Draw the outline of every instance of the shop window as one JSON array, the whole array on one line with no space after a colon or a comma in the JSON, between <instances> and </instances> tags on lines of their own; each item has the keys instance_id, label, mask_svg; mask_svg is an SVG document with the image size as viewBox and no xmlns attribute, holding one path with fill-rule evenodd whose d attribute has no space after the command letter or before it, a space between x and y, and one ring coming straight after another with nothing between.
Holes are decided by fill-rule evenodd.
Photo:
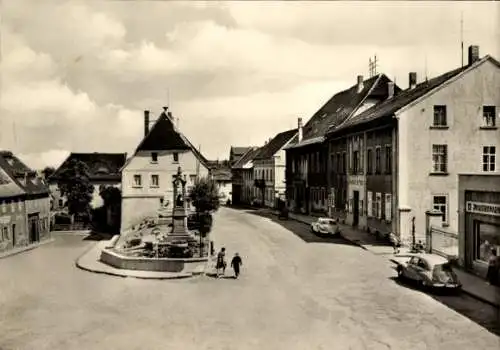
<instances>
[{"instance_id":1,"label":"shop window","mask_svg":"<svg viewBox=\"0 0 500 350\"><path fill-rule=\"evenodd\" d=\"M433 195L432 198L432 203L433 209L441 212L442 214L442 222L444 225L448 224L448 209L447 196L445 195Z\"/></svg>"},{"instance_id":2,"label":"shop window","mask_svg":"<svg viewBox=\"0 0 500 350\"><path fill-rule=\"evenodd\" d=\"M387 221L391 221L392 219L392 195L386 193L385 196L385 218Z\"/></svg>"},{"instance_id":3,"label":"shop window","mask_svg":"<svg viewBox=\"0 0 500 350\"><path fill-rule=\"evenodd\" d=\"M432 145L432 160L433 164L432 171L434 173L446 173L447 171L447 145L443 144L436 144Z\"/></svg>"},{"instance_id":4,"label":"shop window","mask_svg":"<svg viewBox=\"0 0 500 350\"><path fill-rule=\"evenodd\" d=\"M492 254L492 250L496 250L498 256L500 252L500 226L485 223L481 222L475 222L475 235L476 247L474 257L475 261L476 260L487 262Z\"/></svg>"},{"instance_id":5,"label":"shop window","mask_svg":"<svg viewBox=\"0 0 500 350\"><path fill-rule=\"evenodd\" d=\"M496 167L496 147L494 146L484 146L483 149L482 163L484 172L494 172Z\"/></svg>"},{"instance_id":6,"label":"shop window","mask_svg":"<svg viewBox=\"0 0 500 350\"><path fill-rule=\"evenodd\" d=\"M368 217L372 217L373 215L373 193L370 191L368 191L367 194L367 215Z\"/></svg>"}]
</instances>

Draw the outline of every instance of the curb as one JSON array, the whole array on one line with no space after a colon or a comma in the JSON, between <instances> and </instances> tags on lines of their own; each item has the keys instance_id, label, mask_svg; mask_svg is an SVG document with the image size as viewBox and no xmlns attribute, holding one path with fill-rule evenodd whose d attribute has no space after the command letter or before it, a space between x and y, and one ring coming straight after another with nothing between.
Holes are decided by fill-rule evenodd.
<instances>
[{"instance_id":1,"label":"curb","mask_svg":"<svg viewBox=\"0 0 500 350\"><path fill-rule=\"evenodd\" d=\"M6 258L9 257L28 251L33 250L37 248L46 244L53 243L55 240L55 238L49 238L49 239L42 241L38 243L27 246L14 250L6 251L5 253L1 254L0 255L0 259Z\"/></svg>"},{"instance_id":2,"label":"curb","mask_svg":"<svg viewBox=\"0 0 500 350\"><path fill-rule=\"evenodd\" d=\"M466 294L471 297L489 305L499 309L500 311L500 303L493 302L476 294L469 291L468 291L462 287L461 292Z\"/></svg>"},{"instance_id":3,"label":"curb","mask_svg":"<svg viewBox=\"0 0 500 350\"><path fill-rule=\"evenodd\" d=\"M191 278L197 276L204 275L204 272L188 273L180 275L164 277L135 276L124 273L116 273L108 271L105 271L89 268L81 264L80 260L93 249L95 248L97 244L93 245L78 257L75 261L75 266L80 269L89 272L117 277L127 278L128 277L140 279L153 280L165 280L184 279Z\"/></svg>"}]
</instances>

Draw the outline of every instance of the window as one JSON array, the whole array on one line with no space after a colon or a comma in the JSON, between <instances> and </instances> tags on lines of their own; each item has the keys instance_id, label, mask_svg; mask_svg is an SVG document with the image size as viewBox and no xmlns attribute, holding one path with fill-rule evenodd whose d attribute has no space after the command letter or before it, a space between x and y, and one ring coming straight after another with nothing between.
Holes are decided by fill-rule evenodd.
<instances>
[{"instance_id":1,"label":"window","mask_svg":"<svg viewBox=\"0 0 500 350\"><path fill-rule=\"evenodd\" d=\"M330 154L330 173L335 172L335 158L334 154Z\"/></svg>"},{"instance_id":2,"label":"window","mask_svg":"<svg viewBox=\"0 0 500 350\"><path fill-rule=\"evenodd\" d=\"M176 151L174 154L173 152L173 162L177 163L179 160L179 155Z\"/></svg>"},{"instance_id":3,"label":"window","mask_svg":"<svg viewBox=\"0 0 500 350\"><path fill-rule=\"evenodd\" d=\"M381 218L382 214L382 198L381 193L376 193L376 216L379 220Z\"/></svg>"},{"instance_id":4,"label":"window","mask_svg":"<svg viewBox=\"0 0 500 350\"><path fill-rule=\"evenodd\" d=\"M495 127L496 125L496 107L494 106L483 106L483 120L484 126L489 127Z\"/></svg>"},{"instance_id":5,"label":"window","mask_svg":"<svg viewBox=\"0 0 500 350\"><path fill-rule=\"evenodd\" d=\"M370 191L368 191L367 194L367 215L368 217L372 217L373 215L373 193Z\"/></svg>"},{"instance_id":6,"label":"window","mask_svg":"<svg viewBox=\"0 0 500 350\"><path fill-rule=\"evenodd\" d=\"M2 234L3 241L4 240L9 240L9 236L8 227L3 227Z\"/></svg>"},{"instance_id":7,"label":"window","mask_svg":"<svg viewBox=\"0 0 500 350\"><path fill-rule=\"evenodd\" d=\"M151 187L159 187L159 175L153 174L155 175L151 175Z\"/></svg>"},{"instance_id":8,"label":"window","mask_svg":"<svg viewBox=\"0 0 500 350\"><path fill-rule=\"evenodd\" d=\"M373 151L372 149L368 149L367 152L367 174L371 174L373 171Z\"/></svg>"},{"instance_id":9,"label":"window","mask_svg":"<svg viewBox=\"0 0 500 350\"><path fill-rule=\"evenodd\" d=\"M357 175L360 169L360 164L359 151L354 151L353 154L353 173Z\"/></svg>"},{"instance_id":10,"label":"window","mask_svg":"<svg viewBox=\"0 0 500 350\"><path fill-rule=\"evenodd\" d=\"M483 149L483 157L482 161L483 167L483 171L488 172L490 172L495 171L496 159L496 147L494 146L484 146Z\"/></svg>"},{"instance_id":11,"label":"window","mask_svg":"<svg viewBox=\"0 0 500 350\"><path fill-rule=\"evenodd\" d=\"M391 221L392 219L392 195L386 193L385 196L385 218L387 221Z\"/></svg>"},{"instance_id":12,"label":"window","mask_svg":"<svg viewBox=\"0 0 500 350\"><path fill-rule=\"evenodd\" d=\"M64 204L62 199L59 199L58 201L59 207L63 207L63 203Z\"/></svg>"},{"instance_id":13,"label":"window","mask_svg":"<svg viewBox=\"0 0 500 350\"><path fill-rule=\"evenodd\" d=\"M495 249L497 252L497 256L500 251L500 226L495 225L478 221L475 221L474 224L475 246L475 253L474 259L482 261L487 262L492 254L492 250Z\"/></svg>"},{"instance_id":14,"label":"window","mask_svg":"<svg viewBox=\"0 0 500 350\"><path fill-rule=\"evenodd\" d=\"M157 163L158 161L158 153L154 152L152 152L151 155L151 162L153 163Z\"/></svg>"},{"instance_id":15,"label":"window","mask_svg":"<svg viewBox=\"0 0 500 350\"><path fill-rule=\"evenodd\" d=\"M445 195L433 195L432 198L433 203L432 204L434 210L439 210L442 214L442 220L443 224L447 224L448 222L448 213L447 200L447 196Z\"/></svg>"},{"instance_id":16,"label":"window","mask_svg":"<svg viewBox=\"0 0 500 350\"><path fill-rule=\"evenodd\" d=\"M433 166L432 171L435 173L446 173L447 171L447 145L432 145L432 158Z\"/></svg>"},{"instance_id":17,"label":"window","mask_svg":"<svg viewBox=\"0 0 500 350\"><path fill-rule=\"evenodd\" d=\"M381 149L380 147L376 147L376 151L375 168L375 173L380 174L381 170Z\"/></svg>"},{"instance_id":18,"label":"window","mask_svg":"<svg viewBox=\"0 0 500 350\"><path fill-rule=\"evenodd\" d=\"M12 224L11 229L11 231L13 239L13 241L16 234L16 224Z\"/></svg>"},{"instance_id":19,"label":"window","mask_svg":"<svg viewBox=\"0 0 500 350\"><path fill-rule=\"evenodd\" d=\"M22 210L22 202L23 201L19 200L18 205L18 209L21 210Z\"/></svg>"},{"instance_id":20,"label":"window","mask_svg":"<svg viewBox=\"0 0 500 350\"><path fill-rule=\"evenodd\" d=\"M337 161L336 166L337 164L337 173L339 173L340 174L342 169L341 168L341 158L340 153L337 153L336 155Z\"/></svg>"},{"instance_id":21,"label":"window","mask_svg":"<svg viewBox=\"0 0 500 350\"><path fill-rule=\"evenodd\" d=\"M142 182L141 175L134 175L134 187L140 187L142 186Z\"/></svg>"},{"instance_id":22,"label":"window","mask_svg":"<svg viewBox=\"0 0 500 350\"><path fill-rule=\"evenodd\" d=\"M392 147L390 146L386 146L385 149L385 173L387 174L391 174L392 168Z\"/></svg>"},{"instance_id":23,"label":"window","mask_svg":"<svg viewBox=\"0 0 500 350\"><path fill-rule=\"evenodd\" d=\"M442 105L438 105L434 106L434 113L433 126L436 127L443 127L447 126L447 113L446 106Z\"/></svg>"}]
</instances>

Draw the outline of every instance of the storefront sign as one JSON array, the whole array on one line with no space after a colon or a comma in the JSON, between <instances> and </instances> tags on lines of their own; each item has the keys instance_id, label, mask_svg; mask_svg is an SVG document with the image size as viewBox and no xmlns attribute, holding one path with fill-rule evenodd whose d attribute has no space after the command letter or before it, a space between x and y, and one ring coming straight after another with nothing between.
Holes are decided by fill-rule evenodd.
<instances>
[{"instance_id":1,"label":"storefront sign","mask_svg":"<svg viewBox=\"0 0 500 350\"><path fill-rule=\"evenodd\" d=\"M486 215L496 216L500 216L500 204L496 204L477 202L467 201L466 204L466 211L472 213L476 213Z\"/></svg>"},{"instance_id":2,"label":"storefront sign","mask_svg":"<svg viewBox=\"0 0 500 350\"><path fill-rule=\"evenodd\" d=\"M1 217L0 218L0 224L9 224L11 220L11 217L9 216L3 216Z\"/></svg>"}]
</instances>

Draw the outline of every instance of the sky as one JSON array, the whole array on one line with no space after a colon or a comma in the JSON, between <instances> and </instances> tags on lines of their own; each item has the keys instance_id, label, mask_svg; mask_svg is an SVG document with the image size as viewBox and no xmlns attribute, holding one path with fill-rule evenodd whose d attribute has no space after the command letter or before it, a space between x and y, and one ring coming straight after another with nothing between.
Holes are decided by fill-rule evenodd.
<instances>
[{"instance_id":1,"label":"sky","mask_svg":"<svg viewBox=\"0 0 500 350\"><path fill-rule=\"evenodd\" d=\"M31 167L38 169L48 165L58 166L70 152L133 152L143 136L143 110L150 110L155 119L166 105L179 120L179 129L210 159L228 159L230 146L259 146L279 132L297 127L297 117L308 120L332 95L355 84L357 75L369 76L368 60L376 54L379 61L377 72L389 75L402 88L408 88L408 72L415 71L419 81L460 66L461 14L463 19L464 58L469 45L479 45L481 57L487 54L500 59L500 2L312 2L229 1L223 2L121 1L1 0L1 24L0 149L12 150Z\"/></svg>"}]
</instances>

